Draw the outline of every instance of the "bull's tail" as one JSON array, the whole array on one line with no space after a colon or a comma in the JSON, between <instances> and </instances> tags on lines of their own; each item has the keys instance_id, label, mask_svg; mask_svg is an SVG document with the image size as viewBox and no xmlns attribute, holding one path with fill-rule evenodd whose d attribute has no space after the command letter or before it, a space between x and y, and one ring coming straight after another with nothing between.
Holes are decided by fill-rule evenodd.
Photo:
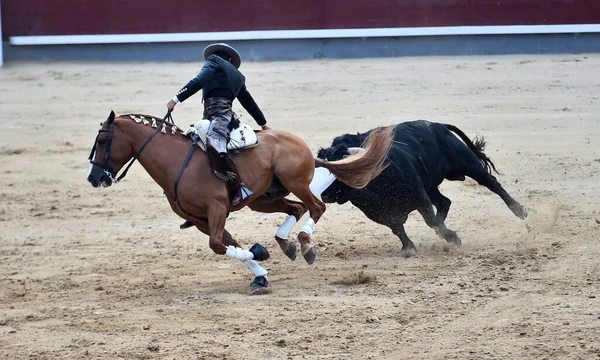
<instances>
[{"instance_id":1,"label":"bull's tail","mask_svg":"<svg viewBox=\"0 0 600 360\"><path fill-rule=\"evenodd\" d=\"M443 124L447 129L453 132L460 137L460 138L477 157L490 175L492 174L492 170L497 174L499 173L493 163L485 153L484 153L486 142L483 136L479 135L475 137L472 141L467 136L465 133L455 126L447 124Z\"/></svg>"},{"instance_id":2,"label":"bull's tail","mask_svg":"<svg viewBox=\"0 0 600 360\"><path fill-rule=\"evenodd\" d=\"M384 128L380 128L373 131L363 144L365 150L341 160L329 162L315 158L315 165L318 167L323 167L329 170L336 178L347 185L354 188L361 188L366 186L370 181L376 177L389 165L387 161L387 156L393 142L394 134L394 126Z\"/></svg>"}]
</instances>

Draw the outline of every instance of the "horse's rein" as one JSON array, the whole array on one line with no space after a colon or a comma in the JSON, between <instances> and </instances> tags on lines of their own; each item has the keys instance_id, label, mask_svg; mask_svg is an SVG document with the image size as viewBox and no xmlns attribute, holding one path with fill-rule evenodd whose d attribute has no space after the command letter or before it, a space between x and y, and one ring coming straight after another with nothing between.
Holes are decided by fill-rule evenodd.
<instances>
[{"instance_id":1,"label":"horse's rein","mask_svg":"<svg viewBox=\"0 0 600 360\"><path fill-rule=\"evenodd\" d=\"M114 121L108 130L104 129L100 129L94 145L89 157L90 163L102 167L104 171L111 179L115 183L121 181L126 175L128 171L133 164L139 157L145 148L162 127L167 120L169 120L174 123L170 110L168 112L154 131L146 140L130 161L123 172L115 179L112 173L108 166L108 161L110 154L110 146L114 129ZM103 132L108 132L106 147L104 155L104 160L101 165L93 160L95 153L95 148L98 137Z\"/></svg>"},{"instance_id":2,"label":"horse's rein","mask_svg":"<svg viewBox=\"0 0 600 360\"><path fill-rule=\"evenodd\" d=\"M144 143L130 161L126 168L116 180L115 183L118 182L124 178L130 168L133 164L139 157L144 149L163 126L167 119L170 119L173 124L174 122L172 118L171 111L168 111L164 118L162 120L154 131Z\"/></svg>"}]
</instances>

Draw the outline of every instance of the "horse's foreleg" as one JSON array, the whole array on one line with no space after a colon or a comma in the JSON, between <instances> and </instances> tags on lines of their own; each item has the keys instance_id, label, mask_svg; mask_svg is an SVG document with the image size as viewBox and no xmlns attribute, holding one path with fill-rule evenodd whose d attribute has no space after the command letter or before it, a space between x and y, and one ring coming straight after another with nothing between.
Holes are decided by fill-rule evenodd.
<instances>
[{"instance_id":1,"label":"horse's foreleg","mask_svg":"<svg viewBox=\"0 0 600 360\"><path fill-rule=\"evenodd\" d=\"M215 206L209 210L208 215L209 246L213 251L215 253L221 255L226 255L227 251L230 246L226 246L223 242L224 226L225 226L227 210L224 206ZM247 255L251 260L252 255Z\"/></svg>"},{"instance_id":2,"label":"horse's foreleg","mask_svg":"<svg viewBox=\"0 0 600 360\"><path fill-rule=\"evenodd\" d=\"M209 234L209 245L215 253L227 256L242 261L244 266L254 274L255 278L250 286L252 293L259 293L268 287L267 275L267 271L259 265L256 261L262 261L267 260L270 256L268 250L258 243L254 244L250 249L243 249L224 228L226 217L226 211L209 211L208 224L204 223L199 223L195 225L203 232Z\"/></svg>"},{"instance_id":3,"label":"horse's foreleg","mask_svg":"<svg viewBox=\"0 0 600 360\"><path fill-rule=\"evenodd\" d=\"M289 215L288 217L278 229L275 235L275 239L284 253L292 260L296 259L297 249L295 243L288 241L289 235L296 224L307 210L306 206L300 202L289 200L284 198L271 201L259 201L249 204L249 207L254 211L266 213L282 212Z\"/></svg>"},{"instance_id":4,"label":"horse's foreleg","mask_svg":"<svg viewBox=\"0 0 600 360\"><path fill-rule=\"evenodd\" d=\"M253 281L250 286L252 293L259 293L268 287L267 270L260 266L257 261L253 260L244 260L243 264L255 277ZM223 243L227 246L232 246L237 248L241 248L241 247L228 231L224 229L223 238Z\"/></svg>"}]
</instances>

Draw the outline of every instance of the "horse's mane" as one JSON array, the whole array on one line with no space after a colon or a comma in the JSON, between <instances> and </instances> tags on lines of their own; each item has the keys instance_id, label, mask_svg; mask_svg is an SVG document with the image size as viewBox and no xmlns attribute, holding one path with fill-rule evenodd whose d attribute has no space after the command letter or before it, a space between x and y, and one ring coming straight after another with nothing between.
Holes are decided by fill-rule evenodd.
<instances>
[{"instance_id":1,"label":"horse's mane","mask_svg":"<svg viewBox=\"0 0 600 360\"><path fill-rule=\"evenodd\" d=\"M144 114L133 113L129 114L118 115L121 118L128 118L134 121L138 124L149 125L156 129L163 121L163 119L155 116ZM176 125L171 117L168 117L164 122L160 131L162 133L167 133L167 128L170 128L169 132L173 135L177 133L182 133L182 129L181 129Z\"/></svg>"},{"instance_id":2,"label":"horse's mane","mask_svg":"<svg viewBox=\"0 0 600 360\"><path fill-rule=\"evenodd\" d=\"M160 123L163 119L156 116L145 114L136 113L132 113L130 114L125 114L118 116L121 117L128 117L133 120L135 120L134 117L138 118L154 120ZM175 125L172 119L173 118L169 118L164 122L168 125Z\"/></svg>"}]
</instances>

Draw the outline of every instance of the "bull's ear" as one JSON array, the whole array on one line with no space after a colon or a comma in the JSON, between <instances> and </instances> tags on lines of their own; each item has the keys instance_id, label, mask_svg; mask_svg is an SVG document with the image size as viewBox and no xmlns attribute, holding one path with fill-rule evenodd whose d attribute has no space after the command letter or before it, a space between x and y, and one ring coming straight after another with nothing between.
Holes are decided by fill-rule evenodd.
<instances>
[{"instance_id":1,"label":"bull's ear","mask_svg":"<svg viewBox=\"0 0 600 360\"><path fill-rule=\"evenodd\" d=\"M110 114L109 115L107 120L109 125L113 123L115 119L115 115L114 111L111 110Z\"/></svg>"}]
</instances>

